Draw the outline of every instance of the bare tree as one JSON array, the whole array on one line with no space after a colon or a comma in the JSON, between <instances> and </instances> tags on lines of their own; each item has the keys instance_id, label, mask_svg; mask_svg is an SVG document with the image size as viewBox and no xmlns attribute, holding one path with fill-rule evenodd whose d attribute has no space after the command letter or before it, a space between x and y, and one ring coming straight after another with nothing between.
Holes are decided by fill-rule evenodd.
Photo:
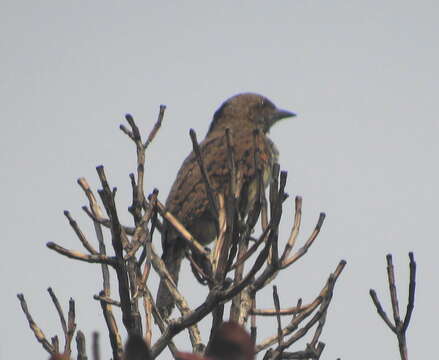
<instances>
[{"instance_id":1,"label":"bare tree","mask_svg":"<svg viewBox=\"0 0 439 360\"><path fill-rule=\"evenodd\" d=\"M116 188L110 187L103 165L96 168L102 188L98 190L100 203L85 178L77 180L89 203L83 209L94 225L96 241L92 243L68 211L63 212L85 251L67 249L53 242L47 243L47 247L68 258L100 265L103 283L102 290L93 298L100 302L103 317L107 326L114 360L125 358L119 327L124 326L131 338L125 357L129 359L139 358L132 354L141 352L145 358L157 358L167 346L175 358L179 352L173 341L174 335L186 331L194 353L200 356L208 349L220 324L227 320L249 327L255 354L264 353L263 359L319 359L325 346L320 340L336 282L346 263L342 259L312 300L305 302L293 299L282 299L282 303L291 303L289 307L281 308L277 288L273 287L273 309L259 309L256 304L258 294L275 279L281 270L292 270L294 264L304 256L316 240L326 216L322 212L313 231L301 247L296 247L301 223L302 197L295 197L295 215L290 236L283 241L284 247L279 247L279 228L283 206L288 197L285 191L287 174L276 165L267 200L261 177L256 204L245 219L240 218L237 209L240 200L236 188L240 180L235 171L233 134L226 130L230 188L227 195L215 193L209 185L209 179L205 172L204 179L207 191L218 217L219 236L211 251L200 244L159 200L159 193L156 188L146 197L144 190L144 167L146 150L160 128L166 107L161 105L157 121L145 141L132 116L126 115L129 128L123 125L119 127L136 145L137 169L135 174L130 174L132 189L132 203L128 210L133 219L134 226L121 223L116 207ZM187 245L187 257L195 268L199 262L192 261L195 256L210 265L198 270L208 282L208 294L195 309L190 308L183 292L176 287L154 244L162 225L160 217L170 223L181 235ZM57 335L48 340L31 316L23 295L18 295L23 311L36 338L53 358L70 358L72 354L72 341L76 338L77 360L87 359L84 334L76 329L74 300L70 299L67 320L54 292L49 288L49 293L59 317L64 337L64 345L61 349ZM158 274L176 300L179 316L173 319L160 317L148 283L152 269ZM257 319L261 316L273 317L273 335L262 340L257 335ZM213 317L211 337L201 335L197 324L209 314ZM203 160L199 151L195 131L190 132L199 165L203 171ZM92 359L100 359L98 335L93 336ZM309 338L305 349L295 349L297 341L305 337ZM104 237L105 232L110 233L112 250L108 252ZM111 295L110 280L116 280L118 293ZM122 311L122 324L117 324L113 311ZM160 334L155 342L151 341L154 330ZM147 347L139 346L138 338L143 338ZM230 313L225 315L225 306L230 302ZM257 144L259 134L255 132L253 141ZM287 324L282 324L281 318L288 318ZM254 169L259 169L256 155Z\"/></svg>"}]
</instances>

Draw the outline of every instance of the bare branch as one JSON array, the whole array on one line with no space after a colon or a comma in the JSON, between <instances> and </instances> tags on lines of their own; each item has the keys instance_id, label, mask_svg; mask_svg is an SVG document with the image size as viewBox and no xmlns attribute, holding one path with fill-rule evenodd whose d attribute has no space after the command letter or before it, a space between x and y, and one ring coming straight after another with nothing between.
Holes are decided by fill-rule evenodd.
<instances>
[{"instance_id":1,"label":"bare branch","mask_svg":"<svg viewBox=\"0 0 439 360\"><path fill-rule=\"evenodd\" d=\"M156 123L155 123L153 128L148 136L148 137L144 144L144 148L147 149L147 148L151 142L152 142L161 126L163 118L164 118L164 113L166 109L166 105L160 105L160 107L158 117Z\"/></svg>"},{"instance_id":2,"label":"bare branch","mask_svg":"<svg viewBox=\"0 0 439 360\"><path fill-rule=\"evenodd\" d=\"M296 242L299 233L301 221L302 209L301 211L302 205L302 199L300 196L296 196L295 201L295 215L294 222L289 239L288 238L287 244L281 257L280 262L280 263L284 263L285 259L288 257Z\"/></svg>"},{"instance_id":3,"label":"bare branch","mask_svg":"<svg viewBox=\"0 0 439 360\"><path fill-rule=\"evenodd\" d=\"M416 275L416 264L414 260L414 256L412 252L409 253L410 263L410 271L409 294L406 314L403 321L401 321L399 310L397 295L392 257L391 253L386 256L387 264L388 281L391 301L394 320L393 324L384 311L381 304L378 299L375 290L370 289L370 295L378 313L389 328L396 334L398 342L401 360L407 360L408 356L406 338L406 333L414 307Z\"/></svg>"},{"instance_id":4,"label":"bare branch","mask_svg":"<svg viewBox=\"0 0 439 360\"><path fill-rule=\"evenodd\" d=\"M277 288L274 284L273 289L273 298L275 307L277 323L278 342L278 346L282 344L283 335L282 337L282 326L280 314L279 315L280 309L280 302L279 297L277 292Z\"/></svg>"},{"instance_id":5,"label":"bare branch","mask_svg":"<svg viewBox=\"0 0 439 360\"><path fill-rule=\"evenodd\" d=\"M415 296L416 280L416 263L414 259L414 255L413 252L409 252L410 264L410 271L409 292L408 301L406 313L403 324L403 333L407 330L411 317L414 307Z\"/></svg>"},{"instance_id":6,"label":"bare branch","mask_svg":"<svg viewBox=\"0 0 439 360\"><path fill-rule=\"evenodd\" d=\"M97 255L98 253L88 241L85 236L80 229L77 223L71 216L69 211L65 210L64 214L67 218L68 219L71 226L78 237L83 246L93 255Z\"/></svg>"},{"instance_id":7,"label":"bare branch","mask_svg":"<svg viewBox=\"0 0 439 360\"><path fill-rule=\"evenodd\" d=\"M56 296L51 287L50 286L47 290L54 304L58 314L61 324L64 334L67 334L67 324L64 316L63 311Z\"/></svg>"},{"instance_id":8,"label":"bare branch","mask_svg":"<svg viewBox=\"0 0 439 360\"><path fill-rule=\"evenodd\" d=\"M93 332L92 347L93 360L100 360L100 354L99 337L99 333L95 332Z\"/></svg>"},{"instance_id":9,"label":"bare branch","mask_svg":"<svg viewBox=\"0 0 439 360\"><path fill-rule=\"evenodd\" d=\"M76 337L77 351L77 360L87 360L86 350L86 346L85 337L82 331L78 330L77 333Z\"/></svg>"},{"instance_id":10,"label":"bare branch","mask_svg":"<svg viewBox=\"0 0 439 360\"><path fill-rule=\"evenodd\" d=\"M317 237L323 224L325 217L325 213L320 213L319 219L313 232L303 247L302 247L290 258L284 261L281 266L282 269L286 268L299 259L306 253Z\"/></svg>"},{"instance_id":11,"label":"bare branch","mask_svg":"<svg viewBox=\"0 0 439 360\"><path fill-rule=\"evenodd\" d=\"M207 196L209 201L210 209L214 218L218 218L218 207L217 203L215 199L215 192L213 188L206 169L201 153L197 139L195 130L190 128L190 135L192 142L193 146L193 150L195 154L205 186Z\"/></svg>"},{"instance_id":12,"label":"bare branch","mask_svg":"<svg viewBox=\"0 0 439 360\"><path fill-rule=\"evenodd\" d=\"M30 327L38 341L49 354L53 354L55 353L55 349L54 348L49 342L46 338L43 332L38 326L33 319L28 310L27 304L26 302L23 294L17 294L17 296L20 302L23 311L28 321Z\"/></svg>"},{"instance_id":13,"label":"bare branch","mask_svg":"<svg viewBox=\"0 0 439 360\"><path fill-rule=\"evenodd\" d=\"M371 289L370 289L369 293L375 306L378 313L382 319L392 331L392 332L396 333L396 328L392 323L388 317L381 304L376 294L375 290Z\"/></svg>"},{"instance_id":14,"label":"bare branch","mask_svg":"<svg viewBox=\"0 0 439 360\"><path fill-rule=\"evenodd\" d=\"M112 266L115 266L115 262L114 258L101 255L88 255L81 253L77 251L65 249L65 248L60 246L53 242L49 242L45 245L50 249L53 250L60 254L70 258L90 263L97 263L104 264Z\"/></svg>"},{"instance_id":15,"label":"bare branch","mask_svg":"<svg viewBox=\"0 0 439 360\"><path fill-rule=\"evenodd\" d=\"M203 257L206 261L210 260L208 258L209 253L205 249L189 232L170 212L166 210L164 205L159 201L157 199L157 207L159 212L162 216L164 218L171 223L171 224L183 237L189 247L199 255Z\"/></svg>"}]
</instances>

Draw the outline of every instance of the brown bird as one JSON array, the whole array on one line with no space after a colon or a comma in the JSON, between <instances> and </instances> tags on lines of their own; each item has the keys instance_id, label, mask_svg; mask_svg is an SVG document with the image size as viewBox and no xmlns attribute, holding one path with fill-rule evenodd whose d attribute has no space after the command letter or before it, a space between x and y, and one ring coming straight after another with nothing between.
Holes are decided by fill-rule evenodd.
<instances>
[{"instance_id":1,"label":"brown bird","mask_svg":"<svg viewBox=\"0 0 439 360\"><path fill-rule=\"evenodd\" d=\"M227 149L225 131L229 127L233 137L236 172L242 174L243 179L240 191L240 211L243 219L256 200L258 182L254 164L254 130L260 130L260 137L258 153L258 161L263 171L263 179L265 187L269 185L273 164L277 162L278 151L267 135L272 125L282 119L295 116L292 112L278 109L271 101L261 95L250 93L236 95L225 101L215 113L206 136L200 144L200 150L207 173L214 191L224 194L228 188L229 176L227 161ZM194 237L204 245L211 243L217 236L217 221L212 214L203 179L195 154L192 151L182 164L166 201L166 207L189 231ZM165 221L162 235L163 259L172 277L177 285L181 263L185 252L185 244L175 229ZM157 305L162 316L168 317L172 311L175 301L163 281L161 280L157 296Z\"/></svg>"},{"instance_id":2,"label":"brown bird","mask_svg":"<svg viewBox=\"0 0 439 360\"><path fill-rule=\"evenodd\" d=\"M129 336L129 337L126 343L125 348L123 359L126 360L152 360L152 356L149 348L142 336L134 334Z\"/></svg>"},{"instance_id":3,"label":"brown bird","mask_svg":"<svg viewBox=\"0 0 439 360\"><path fill-rule=\"evenodd\" d=\"M52 355L49 359L50 360L68 360L70 359L68 355L64 354L56 353Z\"/></svg>"},{"instance_id":4,"label":"brown bird","mask_svg":"<svg viewBox=\"0 0 439 360\"><path fill-rule=\"evenodd\" d=\"M200 355L194 353L182 352L177 352L176 355L175 359L178 360L214 360L216 359L207 358Z\"/></svg>"},{"instance_id":5,"label":"brown bird","mask_svg":"<svg viewBox=\"0 0 439 360\"><path fill-rule=\"evenodd\" d=\"M220 325L207 348L206 355L209 359L222 360L253 360L255 356L255 348L250 336L244 328L235 322L228 321Z\"/></svg>"},{"instance_id":6,"label":"brown bird","mask_svg":"<svg viewBox=\"0 0 439 360\"><path fill-rule=\"evenodd\" d=\"M223 322L214 335L204 357L196 354L180 352L176 354L176 360L253 360L255 357L255 349L250 336L244 328L235 322Z\"/></svg>"}]
</instances>

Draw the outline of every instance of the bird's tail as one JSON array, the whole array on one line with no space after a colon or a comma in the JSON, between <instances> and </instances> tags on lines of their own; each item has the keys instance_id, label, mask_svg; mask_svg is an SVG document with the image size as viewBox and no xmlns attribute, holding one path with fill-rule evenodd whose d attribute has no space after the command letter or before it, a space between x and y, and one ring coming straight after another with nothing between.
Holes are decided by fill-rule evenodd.
<instances>
[{"instance_id":1,"label":"bird's tail","mask_svg":"<svg viewBox=\"0 0 439 360\"><path fill-rule=\"evenodd\" d=\"M166 251L163 255L162 259L164 262L168 271L173 279L176 285L178 285L179 274L182 260L184 256L184 248L181 246L173 246ZM156 305L160 314L163 318L167 318L171 313L175 305L175 299L169 291L163 279L161 279L159 286L158 293L157 291Z\"/></svg>"}]
</instances>

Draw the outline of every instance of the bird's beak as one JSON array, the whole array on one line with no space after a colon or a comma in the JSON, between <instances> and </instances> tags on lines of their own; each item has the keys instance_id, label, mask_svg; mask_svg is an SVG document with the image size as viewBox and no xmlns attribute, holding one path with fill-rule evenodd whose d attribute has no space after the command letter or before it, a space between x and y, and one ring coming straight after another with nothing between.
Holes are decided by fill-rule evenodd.
<instances>
[{"instance_id":1,"label":"bird's beak","mask_svg":"<svg viewBox=\"0 0 439 360\"><path fill-rule=\"evenodd\" d=\"M282 119L296 116L296 114L292 112L286 110L278 109L277 109L273 117L274 122Z\"/></svg>"},{"instance_id":2,"label":"bird's beak","mask_svg":"<svg viewBox=\"0 0 439 360\"><path fill-rule=\"evenodd\" d=\"M280 120L283 119L296 116L296 114L292 112L285 110L279 109L275 109L275 111L273 112L268 120L266 131L268 132L271 127L272 126Z\"/></svg>"}]
</instances>

